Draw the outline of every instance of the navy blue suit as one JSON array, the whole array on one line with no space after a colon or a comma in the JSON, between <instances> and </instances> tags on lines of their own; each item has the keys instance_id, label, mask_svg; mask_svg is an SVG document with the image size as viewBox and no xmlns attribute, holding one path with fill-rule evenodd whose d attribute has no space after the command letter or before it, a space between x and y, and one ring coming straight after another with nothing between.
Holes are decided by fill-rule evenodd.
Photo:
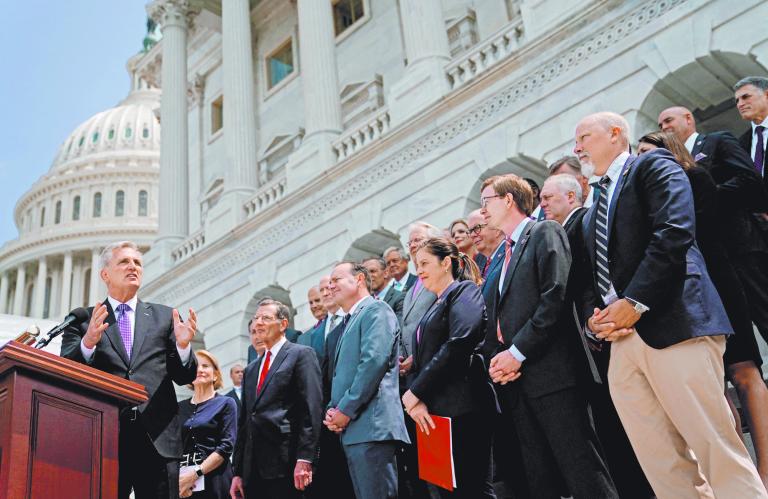
<instances>
[{"instance_id":1,"label":"navy blue suit","mask_svg":"<svg viewBox=\"0 0 768 499\"><path fill-rule=\"evenodd\" d=\"M501 272L503 262L505 253L505 245L501 244L491 257L491 262L489 265L487 273L481 287L482 294L486 302L486 304L491 297L491 292L493 288L490 284L494 277Z\"/></svg>"}]
</instances>

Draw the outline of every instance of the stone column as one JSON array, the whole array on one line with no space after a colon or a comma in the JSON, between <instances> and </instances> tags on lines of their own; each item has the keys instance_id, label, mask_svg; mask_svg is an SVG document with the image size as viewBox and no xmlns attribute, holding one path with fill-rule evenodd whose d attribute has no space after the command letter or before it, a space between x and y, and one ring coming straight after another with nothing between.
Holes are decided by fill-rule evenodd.
<instances>
[{"instance_id":1,"label":"stone column","mask_svg":"<svg viewBox=\"0 0 768 499\"><path fill-rule=\"evenodd\" d=\"M442 11L441 0L400 0L400 10L407 63L405 75L393 85L390 94L390 103L391 119L393 125L403 122L449 92L450 88L444 66L450 61L450 51L447 33Z\"/></svg>"},{"instance_id":2,"label":"stone column","mask_svg":"<svg viewBox=\"0 0 768 499\"><path fill-rule=\"evenodd\" d=\"M73 273L72 290L70 298L70 305L72 309L83 305L83 296L85 287L84 280L84 276L85 266L82 257L75 259L73 257ZM88 306L87 302L85 305Z\"/></svg>"},{"instance_id":3,"label":"stone column","mask_svg":"<svg viewBox=\"0 0 768 499\"><path fill-rule=\"evenodd\" d=\"M91 273L90 277L88 301L90 305L94 305L96 301L102 299L98 295L100 279L99 260L101 249L99 248L93 248L91 256Z\"/></svg>"},{"instance_id":4,"label":"stone column","mask_svg":"<svg viewBox=\"0 0 768 499\"><path fill-rule=\"evenodd\" d=\"M160 164L160 189L158 231L158 238L155 244L159 247L158 251L168 254L170 260L170 249L188 235L188 226L187 204L188 200L188 127L187 104L187 34L193 12L189 0L156 0L147 6L148 14L162 26L162 66L161 70L162 86L161 111L162 133Z\"/></svg>"},{"instance_id":5,"label":"stone column","mask_svg":"<svg viewBox=\"0 0 768 499\"><path fill-rule=\"evenodd\" d=\"M65 252L62 270L62 280L61 297L59 315L63 317L69 312L72 307L70 305L71 298L73 261L71 252Z\"/></svg>"},{"instance_id":6,"label":"stone column","mask_svg":"<svg viewBox=\"0 0 768 499\"><path fill-rule=\"evenodd\" d=\"M50 271L51 286L49 294L49 302L47 314L43 318L50 319L57 319L60 306L61 269L61 266L57 264L53 265ZM45 306L44 308L44 315L45 313Z\"/></svg>"},{"instance_id":7,"label":"stone column","mask_svg":"<svg viewBox=\"0 0 768 499\"><path fill-rule=\"evenodd\" d=\"M20 263L17 269L16 287L14 296L13 315L22 315L24 310L23 306L26 282L26 271L24 263Z\"/></svg>"},{"instance_id":8,"label":"stone column","mask_svg":"<svg viewBox=\"0 0 768 499\"><path fill-rule=\"evenodd\" d=\"M38 269L34 295L33 299L32 316L38 318L42 318L43 316L45 296L47 275L47 261L45 256L39 258L38 263Z\"/></svg>"},{"instance_id":9,"label":"stone column","mask_svg":"<svg viewBox=\"0 0 768 499\"><path fill-rule=\"evenodd\" d=\"M7 271L2 271L0 274L0 314L4 314L7 313L6 307L8 300L9 277Z\"/></svg>"},{"instance_id":10,"label":"stone column","mask_svg":"<svg viewBox=\"0 0 768 499\"><path fill-rule=\"evenodd\" d=\"M289 162L288 180L289 188L293 189L311 180L337 161L330 142L337 138L342 130L342 119L336 59L336 46L331 2L312 0L298 0L299 47L304 106L305 134L301 149L294 154Z\"/></svg>"}]
</instances>

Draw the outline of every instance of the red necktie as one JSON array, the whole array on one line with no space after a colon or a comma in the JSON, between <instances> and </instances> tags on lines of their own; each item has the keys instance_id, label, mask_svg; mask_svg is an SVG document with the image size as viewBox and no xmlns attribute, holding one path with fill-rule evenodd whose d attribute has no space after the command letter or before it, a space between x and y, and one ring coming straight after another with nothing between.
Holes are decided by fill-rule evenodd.
<instances>
[{"instance_id":1,"label":"red necktie","mask_svg":"<svg viewBox=\"0 0 768 499\"><path fill-rule=\"evenodd\" d=\"M513 242L510 238L506 238L505 251L505 258L503 264L501 276L501 280L502 284L506 276L507 269L511 259ZM498 318L498 311L497 314L497 338L500 343L504 344L503 335L500 326L500 322Z\"/></svg>"},{"instance_id":2,"label":"red necktie","mask_svg":"<svg viewBox=\"0 0 768 499\"><path fill-rule=\"evenodd\" d=\"M271 351L267 351L266 356L261 373L260 374L258 383L257 388L257 394L259 393L263 385L270 366L271 355Z\"/></svg>"}]
</instances>

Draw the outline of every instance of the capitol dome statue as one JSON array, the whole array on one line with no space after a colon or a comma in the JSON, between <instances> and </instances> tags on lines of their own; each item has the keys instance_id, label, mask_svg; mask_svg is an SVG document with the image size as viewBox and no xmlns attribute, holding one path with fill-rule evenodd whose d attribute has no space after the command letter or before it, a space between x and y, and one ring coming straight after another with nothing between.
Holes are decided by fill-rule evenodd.
<instances>
[{"instance_id":1,"label":"capitol dome statue","mask_svg":"<svg viewBox=\"0 0 768 499\"><path fill-rule=\"evenodd\" d=\"M160 124L158 119L161 92L136 75L133 58L127 63L131 79L131 92L117 106L96 114L77 127L62 143L49 169L17 202L13 216L20 235L0 247L0 313L45 318L61 318L72 308L92 304L106 294L97 270L100 251L107 244L116 240L133 240L145 251L156 237L160 147Z\"/></svg>"}]
</instances>

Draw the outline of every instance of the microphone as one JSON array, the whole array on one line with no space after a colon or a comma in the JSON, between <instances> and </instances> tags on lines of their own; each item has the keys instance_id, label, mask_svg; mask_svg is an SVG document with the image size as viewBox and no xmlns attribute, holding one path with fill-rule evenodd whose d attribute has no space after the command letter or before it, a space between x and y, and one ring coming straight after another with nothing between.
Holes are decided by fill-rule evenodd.
<instances>
[{"instance_id":1,"label":"microphone","mask_svg":"<svg viewBox=\"0 0 768 499\"><path fill-rule=\"evenodd\" d=\"M39 340L35 346L37 349L43 348L49 344L51 340L62 333L70 324L75 323L81 324L89 319L89 313L85 308L80 307L73 310L65 317L64 321L50 330L45 337Z\"/></svg>"}]
</instances>

